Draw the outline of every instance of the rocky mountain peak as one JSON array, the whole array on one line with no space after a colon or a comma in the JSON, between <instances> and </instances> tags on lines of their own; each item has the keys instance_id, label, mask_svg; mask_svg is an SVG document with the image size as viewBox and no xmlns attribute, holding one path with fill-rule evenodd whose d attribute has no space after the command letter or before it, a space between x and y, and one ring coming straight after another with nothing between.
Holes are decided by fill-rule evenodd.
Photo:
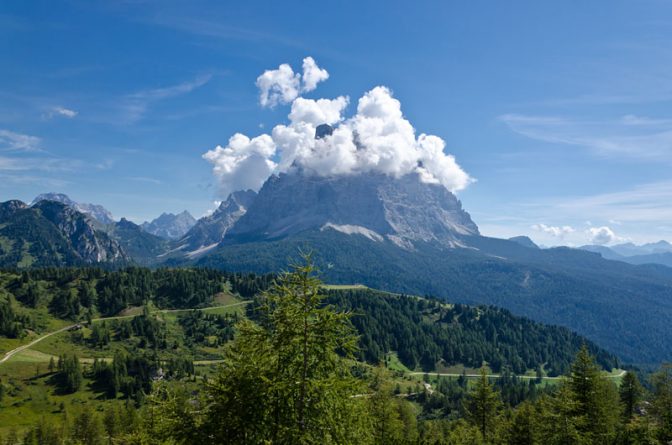
<instances>
[{"instance_id":1,"label":"rocky mountain peak","mask_svg":"<svg viewBox=\"0 0 672 445\"><path fill-rule=\"evenodd\" d=\"M185 235L196 223L195 218L186 210L178 214L168 213L164 212L157 218L149 222L145 222L140 226L148 233L167 239L178 239Z\"/></svg>"},{"instance_id":2,"label":"rocky mountain peak","mask_svg":"<svg viewBox=\"0 0 672 445\"><path fill-rule=\"evenodd\" d=\"M201 255L215 247L221 242L229 230L246 212L258 195L252 190L232 192L226 200L222 202L219 206L212 214L199 219L196 223L185 235L179 242L181 251L186 252L188 256L192 257Z\"/></svg>"},{"instance_id":3,"label":"rocky mountain peak","mask_svg":"<svg viewBox=\"0 0 672 445\"><path fill-rule=\"evenodd\" d=\"M85 203L79 203L71 199L68 195L61 193L44 193L37 196L30 205L33 206L42 201L52 201L61 203L91 217L100 223L106 225L114 223L114 219L111 213L107 209L100 205Z\"/></svg>"},{"instance_id":4,"label":"rocky mountain peak","mask_svg":"<svg viewBox=\"0 0 672 445\"><path fill-rule=\"evenodd\" d=\"M365 233L376 239L386 238L405 247L412 241L439 242L444 245L457 245L461 236L478 235L478 228L463 209L459 200L442 185L423 183L416 174L395 178L387 175L374 173L331 177L321 177L300 171L273 176L269 178L248 210L229 231L227 238L233 242L252 239L276 239L307 230L324 229L341 230L350 233Z\"/></svg>"}]
</instances>

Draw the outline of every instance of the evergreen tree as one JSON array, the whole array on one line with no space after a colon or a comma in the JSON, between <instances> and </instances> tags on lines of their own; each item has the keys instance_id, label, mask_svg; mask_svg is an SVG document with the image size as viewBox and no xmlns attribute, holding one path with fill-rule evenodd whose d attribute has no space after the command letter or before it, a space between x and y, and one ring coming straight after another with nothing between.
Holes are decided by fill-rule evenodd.
<instances>
[{"instance_id":1,"label":"evergreen tree","mask_svg":"<svg viewBox=\"0 0 672 445\"><path fill-rule=\"evenodd\" d=\"M551 445L580 445L588 443L580 433L577 418L574 416L577 408L577 403L574 399L571 389L568 384L561 384L556 394L552 397L542 397L538 403L539 415L539 423L541 435L541 443Z\"/></svg>"},{"instance_id":2,"label":"evergreen tree","mask_svg":"<svg viewBox=\"0 0 672 445\"><path fill-rule=\"evenodd\" d=\"M373 433L374 443L378 444L399 443L402 441L404 425L401 419L400 414L393 392L392 386L389 379L389 374L385 368L378 366L374 370L370 388L374 393L368 398L373 426Z\"/></svg>"},{"instance_id":3,"label":"evergreen tree","mask_svg":"<svg viewBox=\"0 0 672 445\"><path fill-rule=\"evenodd\" d=\"M494 388L490 382L487 373L487 369L483 366L480 371L480 377L476 382L473 388L469 393L466 408L467 419L478 428L485 441L492 437L497 424L499 411L502 405L499 393Z\"/></svg>"},{"instance_id":4,"label":"evergreen tree","mask_svg":"<svg viewBox=\"0 0 672 445\"><path fill-rule=\"evenodd\" d=\"M585 344L579 352L572 366L568 384L573 399L575 403L574 415L579 430L587 440L597 443L608 443L615 437L619 411L618 394L614 385L601 375L599 369Z\"/></svg>"},{"instance_id":5,"label":"evergreen tree","mask_svg":"<svg viewBox=\"0 0 672 445\"><path fill-rule=\"evenodd\" d=\"M74 354L70 355L65 355L59 358L60 368L61 370L60 375L61 384L62 388L65 392L70 393L78 391L81 385L83 379L81 367L78 357Z\"/></svg>"},{"instance_id":6,"label":"evergreen tree","mask_svg":"<svg viewBox=\"0 0 672 445\"><path fill-rule=\"evenodd\" d=\"M635 373L629 370L623 377L619 390L619 395L623 410L623 417L627 423L634 415L637 405L641 400L643 389Z\"/></svg>"},{"instance_id":7,"label":"evergreen tree","mask_svg":"<svg viewBox=\"0 0 672 445\"><path fill-rule=\"evenodd\" d=\"M662 442L666 443L672 440L672 364L664 364L660 370L652 377L653 389L653 410L659 422L659 437Z\"/></svg>"},{"instance_id":8,"label":"evergreen tree","mask_svg":"<svg viewBox=\"0 0 672 445\"><path fill-rule=\"evenodd\" d=\"M271 289L261 296L257 317L258 325L246 319L238 324L238 335L229 349L221 372L208 390L210 402L204 422L205 433L217 443L260 443L264 442L301 444L314 443L368 443L368 418L364 410L365 400L354 396L363 392L360 382L353 377L348 360L341 356L352 357L356 341L348 313L336 312L332 307L324 305L320 282L314 275L314 269L310 257L305 256L306 264L295 266L292 272L283 274Z\"/></svg>"},{"instance_id":9,"label":"evergreen tree","mask_svg":"<svg viewBox=\"0 0 672 445\"><path fill-rule=\"evenodd\" d=\"M508 429L507 440L507 445L535 445L540 444L538 429L536 422L536 415L532 403L524 402L516 409Z\"/></svg>"},{"instance_id":10,"label":"evergreen tree","mask_svg":"<svg viewBox=\"0 0 672 445\"><path fill-rule=\"evenodd\" d=\"M87 408L82 411L79 415L75 417L73 424L71 436L75 443L86 445L99 445L103 443L104 429L99 415Z\"/></svg>"}]
</instances>

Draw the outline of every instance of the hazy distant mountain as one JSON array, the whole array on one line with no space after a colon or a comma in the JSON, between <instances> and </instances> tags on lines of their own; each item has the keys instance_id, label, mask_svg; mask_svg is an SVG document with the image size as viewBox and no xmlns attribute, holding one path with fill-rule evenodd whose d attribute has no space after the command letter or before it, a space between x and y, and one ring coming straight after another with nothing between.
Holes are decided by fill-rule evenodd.
<instances>
[{"instance_id":1,"label":"hazy distant mountain","mask_svg":"<svg viewBox=\"0 0 672 445\"><path fill-rule=\"evenodd\" d=\"M198 220L193 226L177 243L179 252L190 257L201 255L217 246L222 240L230 228L237 222L240 217L244 215L248 208L256 198L257 194L252 190L233 192L213 213Z\"/></svg>"},{"instance_id":2,"label":"hazy distant mountain","mask_svg":"<svg viewBox=\"0 0 672 445\"><path fill-rule=\"evenodd\" d=\"M54 201L40 200L30 207L19 201L10 201L0 204L0 266L5 267L36 267L110 263L123 263L129 260L117 242L109 237L106 233L95 228L90 219L70 206Z\"/></svg>"},{"instance_id":3,"label":"hazy distant mountain","mask_svg":"<svg viewBox=\"0 0 672 445\"><path fill-rule=\"evenodd\" d=\"M657 242L640 245L636 245L632 243L627 243L611 246L611 250L623 256L628 257L638 255L646 255L653 254L668 253L672 253L672 244L666 241L662 240Z\"/></svg>"},{"instance_id":4,"label":"hazy distant mountain","mask_svg":"<svg viewBox=\"0 0 672 445\"><path fill-rule=\"evenodd\" d=\"M532 241L529 237L525 236L518 236L510 238L509 237L509 241L511 241L521 245L525 247L536 249L539 249L539 246Z\"/></svg>"},{"instance_id":5,"label":"hazy distant mountain","mask_svg":"<svg viewBox=\"0 0 672 445\"><path fill-rule=\"evenodd\" d=\"M598 253L605 259L616 260L638 265L641 264L658 264L672 267L672 245L666 241L662 240L655 243L650 243L642 245L636 245L632 243L626 243L608 247L600 245L591 245L581 246L580 249Z\"/></svg>"},{"instance_id":6,"label":"hazy distant mountain","mask_svg":"<svg viewBox=\"0 0 672 445\"><path fill-rule=\"evenodd\" d=\"M178 214L164 213L150 222L144 222L141 226L146 232L167 239L174 240L183 237L196 223L196 219L186 210Z\"/></svg>"},{"instance_id":7,"label":"hazy distant mountain","mask_svg":"<svg viewBox=\"0 0 672 445\"><path fill-rule=\"evenodd\" d=\"M636 255L624 258L623 261L627 262L631 264L658 264L666 266L672 268L672 252L666 252L662 253L656 253L641 255Z\"/></svg>"},{"instance_id":8,"label":"hazy distant mountain","mask_svg":"<svg viewBox=\"0 0 672 445\"><path fill-rule=\"evenodd\" d=\"M603 258L611 260L623 260L624 256L617 253L609 247L601 245L586 245L579 247L579 249L596 253L600 254Z\"/></svg>"},{"instance_id":9,"label":"hazy distant mountain","mask_svg":"<svg viewBox=\"0 0 672 445\"><path fill-rule=\"evenodd\" d=\"M37 196L30 205L32 206L43 200L59 202L68 206L95 219L102 224L106 225L114 223L114 219L111 213L101 205L82 203L75 202L66 195L61 193L45 193Z\"/></svg>"}]
</instances>

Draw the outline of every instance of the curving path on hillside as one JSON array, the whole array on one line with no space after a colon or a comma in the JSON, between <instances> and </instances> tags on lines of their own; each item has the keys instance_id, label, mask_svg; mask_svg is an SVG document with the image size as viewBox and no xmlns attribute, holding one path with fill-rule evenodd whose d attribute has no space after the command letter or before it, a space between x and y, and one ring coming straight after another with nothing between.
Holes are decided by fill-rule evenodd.
<instances>
[{"instance_id":1,"label":"curving path on hillside","mask_svg":"<svg viewBox=\"0 0 672 445\"><path fill-rule=\"evenodd\" d=\"M69 325L41 336L27 344L18 347L5 353L4 357L0 359L0 364L5 362L18 353L27 349L51 336L74 328L81 323L76 323L72 325ZM202 311L215 309L218 308L225 308L238 306L251 303L250 299L245 301L239 302L227 305L217 306L213 306L205 308L189 309L168 309L153 311L153 313L185 312L192 310L198 310ZM125 316L116 316L92 319L92 322L129 318L135 317L137 315L127 315Z\"/></svg>"}]
</instances>

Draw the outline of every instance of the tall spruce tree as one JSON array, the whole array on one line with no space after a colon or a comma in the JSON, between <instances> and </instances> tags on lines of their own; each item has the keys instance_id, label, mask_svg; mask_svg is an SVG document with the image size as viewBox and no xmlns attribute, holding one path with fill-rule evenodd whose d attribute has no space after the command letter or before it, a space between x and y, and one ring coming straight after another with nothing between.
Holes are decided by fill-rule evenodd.
<instances>
[{"instance_id":1,"label":"tall spruce tree","mask_svg":"<svg viewBox=\"0 0 672 445\"><path fill-rule=\"evenodd\" d=\"M636 408L642 397L643 389L636 374L629 370L623 377L619 390L619 395L623 410L623 417L625 421L629 421L634 416Z\"/></svg>"},{"instance_id":2,"label":"tall spruce tree","mask_svg":"<svg viewBox=\"0 0 672 445\"><path fill-rule=\"evenodd\" d=\"M652 377L653 389L653 411L658 419L659 427L659 438L663 443L667 443L672 440L672 364L664 364L660 370Z\"/></svg>"},{"instance_id":3,"label":"tall spruce tree","mask_svg":"<svg viewBox=\"0 0 672 445\"><path fill-rule=\"evenodd\" d=\"M292 272L283 274L272 287L260 297L257 316L258 324L245 319L238 324L238 335L229 348L224 364L215 382L209 385L208 396L209 403L204 421L204 433L218 443L261 443L268 442L281 444L338 443L369 443L371 439L364 398L355 396L365 391L359 381L353 377L350 365L357 338L349 321L350 313L337 312L331 307L324 304L320 281L315 276L315 271L310 256L306 254L304 264L294 266Z\"/></svg>"},{"instance_id":4,"label":"tall spruce tree","mask_svg":"<svg viewBox=\"0 0 672 445\"><path fill-rule=\"evenodd\" d=\"M499 394L489 380L486 367L481 367L480 376L473 388L469 393L467 402L465 407L468 420L478 428L483 437L486 442L491 439L497 424L499 411L503 405Z\"/></svg>"},{"instance_id":5,"label":"tall spruce tree","mask_svg":"<svg viewBox=\"0 0 672 445\"><path fill-rule=\"evenodd\" d=\"M589 352L587 346L583 344L571 368L571 373L568 380L568 385L575 404L574 414L579 432L590 442L598 444L609 443L615 438L619 410L618 394L614 384L600 374L600 370L596 363L594 358Z\"/></svg>"}]
</instances>

